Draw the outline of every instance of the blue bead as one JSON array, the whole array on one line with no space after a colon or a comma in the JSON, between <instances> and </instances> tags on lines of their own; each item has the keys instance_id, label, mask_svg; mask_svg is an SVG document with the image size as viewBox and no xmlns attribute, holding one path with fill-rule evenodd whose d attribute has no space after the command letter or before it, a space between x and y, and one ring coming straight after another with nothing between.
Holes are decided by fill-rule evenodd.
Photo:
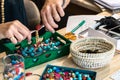
<instances>
[{"instance_id":1,"label":"blue bead","mask_svg":"<svg viewBox=\"0 0 120 80\"><path fill-rule=\"evenodd\" d=\"M51 48L49 44L47 47L49 50Z\"/></svg>"},{"instance_id":2,"label":"blue bead","mask_svg":"<svg viewBox=\"0 0 120 80\"><path fill-rule=\"evenodd\" d=\"M78 77L78 80L82 80L82 77Z\"/></svg>"},{"instance_id":3,"label":"blue bead","mask_svg":"<svg viewBox=\"0 0 120 80\"><path fill-rule=\"evenodd\" d=\"M50 50L54 50L55 49L51 47Z\"/></svg>"},{"instance_id":4,"label":"blue bead","mask_svg":"<svg viewBox=\"0 0 120 80\"><path fill-rule=\"evenodd\" d=\"M42 48L40 47L38 47L37 52L43 52Z\"/></svg>"},{"instance_id":5,"label":"blue bead","mask_svg":"<svg viewBox=\"0 0 120 80\"><path fill-rule=\"evenodd\" d=\"M76 75L80 74L78 73L80 72L75 72Z\"/></svg>"},{"instance_id":6,"label":"blue bead","mask_svg":"<svg viewBox=\"0 0 120 80\"><path fill-rule=\"evenodd\" d=\"M82 74L78 74L78 77L82 77Z\"/></svg>"},{"instance_id":7,"label":"blue bead","mask_svg":"<svg viewBox=\"0 0 120 80\"><path fill-rule=\"evenodd\" d=\"M54 44L57 46L61 45L60 44L60 42L58 41Z\"/></svg>"},{"instance_id":8,"label":"blue bead","mask_svg":"<svg viewBox=\"0 0 120 80\"><path fill-rule=\"evenodd\" d=\"M58 67L53 67L54 72L57 68Z\"/></svg>"},{"instance_id":9,"label":"blue bead","mask_svg":"<svg viewBox=\"0 0 120 80\"><path fill-rule=\"evenodd\" d=\"M35 56L35 53L31 52L33 53L30 53L30 56L33 57Z\"/></svg>"},{"instance_id":10,"label":"blue bead","mask_svg":"<svg viewBox=\"0 0 120 80\"><path fill-rule=\"evenodd\" d=\"M93 80L89 77L87 77L87 80Z\"/></svg>"},{"instance_id":11,"label":"blue bead","mask_svg":"<svg viewBox=\"0 0 120 80\"><path fill-rule=\"evenodd\" d=\"M61 76L59 80L63 80L63 78Z\"/></svg>"},{"instance_id":12,"label":"blue bead","mask_svg":"<svg viewBox=\"0 0 120 80\"><path fill-rule=\"evenodd\" d=\"M34 47L30 47L28 51L29 53L34 52L35 48Z\"/></svg>"},{"instance_id":13,"label":"blue bead","mask_svg":"<svg viewBox=\"0 0 120 80\"><path fill-rule=\"evenodd\" d=\"M34 58L36 59L33 59L33 63L34 62L38 61L38 58Z\"/></svg>"},{"instance_id":14,"label":"blue bead","mask_svg":"<svg viewBox=\"0 0 120 80\"><path fill-rule=\"evenodd\" d=\"M51 72L54 70L50 69L48 70Z\"/></svg>"},{"instance_id":15,"label":"blue bead","mask_svg":"<svg viewBox=\"0 0 120 80\"><path fill-rule=\"evenodd\" d=\"M25 73L20 73L16 78L15 76L14 80L19 80L24 74Z\"/></svg>"},{"instance_id":16,"label":"blue bead","mask_svg":"<svg viewBox=\"0 0 120 80\"><path fill-rule=\"evenodd\" d=\"M11 61L12 65L17 64L17 61L15 60L13 60Z\"/></svg>"},{"instance_id":17,"label":"blue bead","mask_svg":"<svg viewBox=\"0 0 120 80\"><path fill-rule=\"evenodd\" d=\"M46 72L50 73L54 70L50 69Z\"/></svg>"},{"instance_id":18,"label":"blue bead","mask_svg":"<svg viewBox=\"0 0 120 80\"><path fill-rule=\"evenodd\" d=\"M46 50L47 50L47 46L44 46L43 49Z\"/></svg>"},{"instance_id":19,"label":"blue bead","mask_svg":"<svg viewBox=\"0 0 120 80\"><path fill-rule=\"evenodd\" d=\"M72 79L74 80L78 80L80 79L74 78Z\"/></svg>"},{"instance_id":20,"label":"blue bead","mask_svg":"<svg viewBox=\"0 0 120 80\"><path fill-rule=\"evenodd\" d=\"M82 74L78 74L78 80L82 80Z\"/></svg>"},{"instance_id":21,"label":"blue bead","mask_svg":"<svg viewBox=\"0 0 120 80\"><path fill-rule=\"evenodd\" d=\"M50 40L51 39L47 39L46 41L45 39L45 43L48 44Z\"/></svg>"},{"instance_id":22,"label":"blue bead","mask_svg":"<svg viewBox=\"0 0 120 80\"><path fill-rule=\"evenodd\" d=\"M54 47L55 45L55 43L52 43L51 46Z\"/></svg>"},{"instance_id":23,"label":"blue bead","mask_svg":"<svg viewBox=\"0 0 120 80\"><path fill-rule=\"evenodd\" d=\"M23 51L27 51L28 49L28 47L25 47Z\"/></svg>"},{"instance_id":24,"label":"blue bead","mask_svg":"<svg viewBox=\"0 0 120 80\"><path fill-rule=\"evenodd\" d=\"M61 70L60 69L56 69L56 71L58 74Z\"/></svg>"},{"instance_id":25,"label":"blue bead","mask_svg":"<svg viewBox=\"0 0 120 80\"><path fill-rule=\"evenodd\" d=\"M24 51L22 51L22 55L26 57L29 55Z\"/></svg>"}]
</instances>

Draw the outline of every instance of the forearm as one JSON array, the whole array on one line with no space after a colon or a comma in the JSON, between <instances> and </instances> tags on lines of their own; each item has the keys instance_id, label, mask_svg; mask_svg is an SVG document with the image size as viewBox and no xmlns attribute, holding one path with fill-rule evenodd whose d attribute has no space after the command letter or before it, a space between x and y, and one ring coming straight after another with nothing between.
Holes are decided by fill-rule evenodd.
<instances>
[{"instance_id":1,"label":"forearm","mask_svg":"<svg viewBox=\"0 0 120 80\"><path fill-rule=\"evenodd\" d=\"M62 7L64 8L68 7L67 6L70 2L70 0L63 0Z\"/></svg>"},{"instance_id":2,"label":"forearm","mask_svg":"<svg viewBox=\"0 0 120 80\"><path fill-rule=\"evenodd\" d=\"M35 1L35 3L38 7L40 10L44 4L47 0L32 0L34 3ZM61 6L64 8L68 7L67 6L70 2L70 0L62 0L62 2ZM58 0L54 0L56 1Z\"/></svg>"}]
</instances>

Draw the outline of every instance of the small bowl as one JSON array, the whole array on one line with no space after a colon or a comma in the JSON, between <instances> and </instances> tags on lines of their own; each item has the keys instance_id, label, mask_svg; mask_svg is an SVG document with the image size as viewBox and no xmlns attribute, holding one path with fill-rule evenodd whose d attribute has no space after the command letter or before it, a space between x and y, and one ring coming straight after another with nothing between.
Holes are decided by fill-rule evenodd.
<instances>
[{"instance_id":1,"label":"small bowl","mask_svg":"<svg viewBox=\"0 0 120 80\"><path fill-rule=\"evenodd\" d=\"M84 68L98 68L103 67L109 63L113 57L115 52L115 45L111 43L112 42L106 40L106 39L99 37L87 37L89 38L85 38L77 40L71 44L70 49L71 54L74 62L78 65Z\"/></svg>"}]
</instances>

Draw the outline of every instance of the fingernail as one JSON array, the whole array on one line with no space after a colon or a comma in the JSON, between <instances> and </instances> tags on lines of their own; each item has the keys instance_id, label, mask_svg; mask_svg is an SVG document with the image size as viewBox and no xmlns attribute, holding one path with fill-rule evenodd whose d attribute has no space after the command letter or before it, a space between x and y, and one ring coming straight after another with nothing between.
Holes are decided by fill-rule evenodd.
<instances>
[{"instance_id":1,"label":"fingernail","mask_svg":"<svg viewBox=\"0 0 120 80\"><path fill-rule=\"evenodd\" d=\"M55 30L52 30L52 33L55 33Z\"/></svg>"},{"instance_id":2,"label":"fingernail","mask_svg":"<svg viewBox=\"0 0 120 80\"><path fill-rule=\"evenodd\" d=\"M31 44L32 42L33 41L28 41L28 44Z\"/></svg>"}]
</instances>

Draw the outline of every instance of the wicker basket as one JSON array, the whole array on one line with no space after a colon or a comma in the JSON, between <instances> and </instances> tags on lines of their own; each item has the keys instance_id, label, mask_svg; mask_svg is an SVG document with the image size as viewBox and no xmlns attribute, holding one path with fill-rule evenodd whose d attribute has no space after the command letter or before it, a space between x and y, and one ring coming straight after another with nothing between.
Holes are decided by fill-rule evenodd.
<instances>
[{"instance_id":1,"label":"wicker basket","mask_svg":"<svg viewBox=\"0 0 120 80\"><path fill-rule=\"evenodd\" d=\"M115 45L114 45L110 42L103 38L95 37L88 37L90 38L86 38L80 39L72 43L70 47L71 54L74 62L78 65L85 68L99 68L104 66L110 62L114 55L115 51Z\"/></svg>"}]
</instances>

